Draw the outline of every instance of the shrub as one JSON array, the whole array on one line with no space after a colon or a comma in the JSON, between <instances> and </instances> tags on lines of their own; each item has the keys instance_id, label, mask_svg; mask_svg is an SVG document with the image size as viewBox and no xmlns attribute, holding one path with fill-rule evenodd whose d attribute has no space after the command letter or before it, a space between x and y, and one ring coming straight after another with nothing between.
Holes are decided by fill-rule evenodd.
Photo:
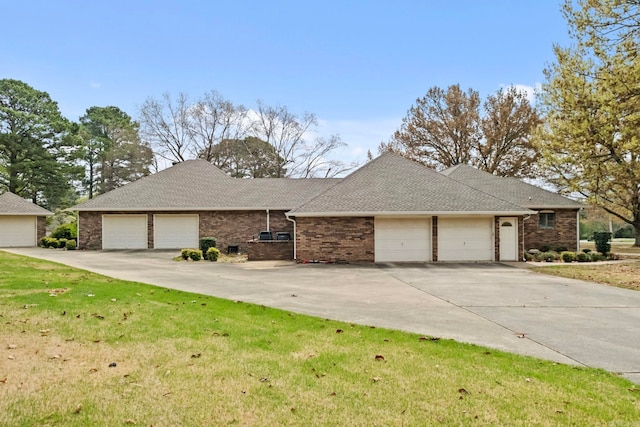
<instances>
[{"instance_id":1,"label":"shrub","mask_svg":"<svg viewBox=\"0 0 640 427\"><path fill-rule=\"evenodd\" d=\"M205 258L206 258L209 248L215 248L217 243L217 239L214 237L201 237L199 241L199 247L203 254L205 254Z\"/></svg>"},{"instance_id":2,"label":"shrub","mask_svg":"<svg viewBox=\"0 0 640 427\"><path fill-rule=\"evenodd\" d=\"M600 261L607 259L607 257L606 256L599 253L592 253L590 257L591 257L591 261L595 262Z\"/></svg>"},{"instance_id":3,"label":"shrub","mask_svg":"<svg viewBox=\"0 0 640 427\"><path fill-rule=\"evenodd\" d=\"M602 254L605 255L610 252L611 246L609 242L612 234L609 232L594 232L594 238L596 250Z\"/></svg>"},{"instance_id":4,"label":"shrub","mask_svg":"<svg viewBox=\"0 0 640 427\"><path fill-rule=\"evenodd\" d=\"M189 259L189 254L190 256L191 249L182 249L181 252L181 257L184 261L185 260Z\"/></svg>"},{"instance_id":5,"label":"shrub","mask_svg":"<svg viewBox=\"0 0 640 427\"><path fill-rule=\"evenodd\" d=\"M530 262L534 260L534 255L531 253L527 252L526 251L524 255L525 261L526 261Z\"/></svg>"},{"instance_id":6,"label":"shrub","mask_svg":"<svg viewBox=\"0 0 640 427\"><path fill-rule=\"evenodd\" d=\"M591 257L589 253L581 252L576 255L576 260L581 263L585 262L589 262L591 261Z\"/></svg>"},{"instance_id":7,"label":"shrub","mask_svg":"<svg viewBox=\"0 0 640 427\"><path fill-rule=\"evenodd\" d=\"M559 259L560 257L558 253L553 251L546 251L548 252L543 252L539 255L543 261L548 262L552 262Z\"/></svg>"},{"instance_id":8,"label":"shrub","mask_svg":"<svg viewBox=\"0 0 640 427\"><path fill-rule=\"evenodd\" d=\"M542 247L541 245L539 249L540 251L541 252L549 252L551 249L552 248L548 245L542 245Z\"/></svg>"},{"instance_id":9,"label":"shrub","mask_svg":"<svg viewBox=\"0 0 640 427\"><path fill-rule=\"evenodd\" d=\"M217 261L218 258L220 254L220 252L217 248L213 247L211 247L207 250L206 254L205 259L209 259L208 260L213 262Z\"/></svg>"},{"instance_id":10,"label":"shrub","mask_svg":"<svg viewBox=\"0 0 640 427\"><path fill-rule=\"evenodd\" d=\"M41 247L46 248L58 248L59 244L58 239L48 236L41 238L40 244L41 242Z\"/></svg>"},{"instance_id":11,"label":"shrub","mask_svg":"<svg viewBox=\"0 0 640 427\"><path fill-rule=\"evenodd\" d=\"M565 251L561 253L562 260L566 263L570 263L576 260L576 254L573 252L571 252Z\"/></svg>"},{"instance_id":12,"label":"shrub","mask_svg":"<svg viewBox=\"0 0 640 427\"><path fill-rule=\"evenodd\" d=\"M559 246L555 248L554 247L554 251L560 253L569 251L567 250L569 249L565 246Z\"/></svg>"},{"instance_id":13,"label":"shrub","mask_svg":"<svg viewBox=\"0 0 640 427\"><path fill-rule=\"evenodd\" d=\"M586 254L589 254L591 251L591 249L585 248L587 249L583 249L582 252Z\"/></svg>"},{"instance_id":14,"label":"shrub","mask_svg":"<svg viewBox=\"0 0 640 427\"><path fill-rule=\"evenodd\" d=\"M192 249L190 252L189 257L191 260L196 261L200 261L202 258L202 251L198 249Z\"/></svg>"},{"instance_id":15,"label":"shrub","mask_svg":"<svg viewBox=\"0 0 640 427\"><path fill-rule=\"evenodd\" d=\"M65 246L66 250L75 250L77 249L77 245L76 241L72 239L73 240L67 240Z\"/></svg>"},{"instance_id":16,"label":"shrub","mask_svg":"<svg viewBox=\"0 0 640 427\"><path fill-rule=\"evenodd\" d=\"M77 238L77 222L69 223L62 224L55 228L51 233L51 237L59 239L63 238L68 240L73 238Z\"/></svg>"},{"instance_id":17,"label":"shrub","mask_svg":"<svg viewBox=\"0 0 640 427\"><path fill-rule=\"evenodd\" d=\"M58 241L57 248L65 248L67 243L68 239L64 238L59 238Z\"/></svg>"}]
</instances>

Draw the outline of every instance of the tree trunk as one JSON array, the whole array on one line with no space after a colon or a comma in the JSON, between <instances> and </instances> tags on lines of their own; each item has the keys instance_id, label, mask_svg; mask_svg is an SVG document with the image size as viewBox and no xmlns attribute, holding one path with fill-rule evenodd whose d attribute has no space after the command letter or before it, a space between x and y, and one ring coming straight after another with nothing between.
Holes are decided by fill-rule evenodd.
<instances>
[{"instance_id":1,"label":"tree trunk","mask_svg":"<svg viewBox=\"0 0 640 427\"><path fill-rule=\"evenodd\" d=\"M636 247L640 247L640 222L636 223L634 223L635 237L635 241L634 246Z\"/></svg>"}]
</instances>

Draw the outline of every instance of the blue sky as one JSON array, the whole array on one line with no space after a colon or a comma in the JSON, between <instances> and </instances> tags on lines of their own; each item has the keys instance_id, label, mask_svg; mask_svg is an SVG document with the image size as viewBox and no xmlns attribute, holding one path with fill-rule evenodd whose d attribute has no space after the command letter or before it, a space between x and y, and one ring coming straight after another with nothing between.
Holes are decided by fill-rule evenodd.
<instances>
[{"instance_id":1,"label":"blue sky","mask_svg":"<svg viewBox=\"0 0 640 427\"><path fill-rule=\"evenodd\" d=\"M184 92L195 98L213 89L232 101L252 109L259 98L269 105L286 105L291 111L315 113L320 120L319 135L339 134L349 146L337 156L363 161L367 148L375 153L377 145L393 133L412 104L431 87L455 84L478 90L483 97L508 84L534 87L543 81L543 68L553 60L552 44L568 45L567 26L560 12L560 0L507 0L281 1L191 1L185 0L35 1L3 1L2 10L3 41L0 45L0 78L15 78L50 94L66 117L75 121L91 106L116 105L134 117L145 98Z\"/></svg>"}]
</instances>

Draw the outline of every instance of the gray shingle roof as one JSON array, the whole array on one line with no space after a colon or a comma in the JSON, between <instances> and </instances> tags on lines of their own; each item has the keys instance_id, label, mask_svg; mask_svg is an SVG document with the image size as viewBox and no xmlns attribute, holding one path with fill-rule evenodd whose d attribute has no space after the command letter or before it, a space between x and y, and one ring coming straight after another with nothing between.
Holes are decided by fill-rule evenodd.
<instances>
[{"instance_id":1,"label":"gray shingle roof","mask_svg":"<svg viewBox=\"0 0 640 427\"><path fill-rule=\"evenodd\" d=\"M493 194L503 199L527 208L535 209L554 208L579 208L584 205L560 195L514 178L500 177L491 174L477 169L468 165L458 165L440 172L448 177L484 192Z\"/></svg>"},{"instance_id":2,"label":"gray shingle roof","mask_svg":"<svg viewBox=\"0 0 640 427\"><path fill-rule=\"evenodd\" d=\"M225 210L292 209L333 185L340 180L332 179L288 179L284 178L238 179L232 178L205 160L188 160L99 196L86 202L72 207L71 210L86 211L115 211L206 210Z\"/></svg>"},{"instance_id":3,"label":"gray shingle roof","mask_svg":"<svg viewBox=\"0 0 640 427\"><path fill-rule=\"evenodd\" d=\"M48 216L53 215L53 213L11 192L0 194L0 215L25 215Z\"/></svg>"},{"instance_id":4,"label":"gray shingle roof","mask_svg":"<svg viewBox=\"0 0 640 427\"><path fill-rule=\"evenodd\" d=\"M348 176L334 186L289 213L293 216L346 215L406 214L414 213L433 214L487 214L496 213L517 215L534 213L527 209L465 185L431 169L392 153L385 153Z\"/></svg>"}]
</instances>

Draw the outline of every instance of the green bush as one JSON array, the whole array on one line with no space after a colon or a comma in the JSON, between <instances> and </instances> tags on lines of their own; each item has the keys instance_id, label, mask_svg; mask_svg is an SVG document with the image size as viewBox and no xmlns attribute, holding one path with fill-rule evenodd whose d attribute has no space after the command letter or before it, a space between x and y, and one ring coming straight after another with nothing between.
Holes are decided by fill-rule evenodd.
<instances>
[{"instance_id":1,"label":"green bush","mask_svg":"<svg viewBox=\"0 0 640 427\"><path fill-rule=\"evenodd\" d=\"M51 233L51 237L58 239L62 239L63 238L68 240L73 238L77 238L77 222L69 223L62 224L55 228Z\"/></svg>"},{"instance_id":2,"label":"green bush","mask_svg":"<svg viewBox=\"0 0 640 427\"><path fill-rule=\"evenodd\" d=\"M573 252L565 251L561 253L561 257L564 262L566 263L570 263L576 260L576 254Z\"/></svg>"},{"instance_id":3,"label":"green bush","mask_svg":"<svg viewBox=\"0 0 640 427\"><path fill-rule=\"evenodd\" d=\"M539 248L540 252L549 252L551 250L551 246L547 245L541 245Z\"/></svg>"},{"instance_id":4,"label":"green bush","mask_svg":"<svg viewBox=\"0 0 640 427\"><path fill-rule=\"evenodd\" d=\"M205 258L206 258L209 248L215 248L217 244L217 239L214 237L201 237L199 241L199 247L203 254L205 254Z\"/></svg>"},{"instance_id":5,"label":"green bush","mask_svg":"<svg viewBox=\"0 0 640 427\"><path fill-rule=\"evenodd\" d=\"M609 253L611 249L611 246L609 242L611 238L612 233L608 232L594 232L594 238L596 249L599 253L605 255Z\"/></svg>"},{"instance_id":6,"label":"green bush","mask_svg":"<svg viewBox=\"0 0 640 427\"><path fill-rule=\"evenodd\" d=\"M68 239L64 238L59 238L58 241L57 248L65 248L67 243Z\"/></svg>"},{"instance_id":7,"label":"green bush","mask_svg":"<svg viewBox=\"0 0 640 427\"><path fill-rule=\"evenodd\" d=\"M192 249L189 255L189 258L194 261L198 261L202 260L202 251L198 249Z\"/></svg>"},{"instance_id":8,"label":"green bush","mask_svg":"<svg viewBox=\"0 0 640 427\"><path fill-rule=\"evenodd\" d=\"M595 262L600 261L607 259L607 256L603 255L599 253L592 253L591 256L591 261Z\"/></svg>"},{"instance_id":9,"label":"green bush","mask_svg":"<svg viewBox=\"0 0 640 427\"><path fill-rule=\"evenodd\" d=\"M569 249L565 246L558 246L553 249L554 251L560 253L569 251L567 250Z\"/></svg>"},{"instance_id":10,"label":"green bush","mask_svg":"<svg viewBox=\"0 0 640 427\"><path fill-rule=\"evenodd\" d=\"M76 250L77 248L77 244L75 240L71 239L66 241L65 249L68 250Z\"/></svg>"},{"instance_id":11,"label":"green bush","mask_svg":"<svg viewBox=\"0 0 640 427\"><path fill-rule=\"evenodd\" d=\"M585 248L587 249L583 249L582 252L586 254L589 254L591 251L591 249Z\"/></svg>"},{"instance_id":12,"label":"green bush","mask_svg":"<svg viewBox=\"0 0 640 427\"><path fill-rule=\"evenodd\" d=\"M539 258L540 257L542 261L548 262L552 262L557 260L561 257L560 256L557 252L551 251L546 251L548 252L543 252L539 254Z\"/></svg>"},{"instance_id":13,"label":"green bush","mask_svg":"<svg viewBox=\"0 0 640 427\"><path fill-rule=\"evenodd\" d=\"M184 261L185 260L189 259L190 253L193 250L191 249L182 249L181 252L181 257Z\"/></svg>"},{"instance_id":14,"label":"green bush","mask_svg":"<svg viewBox=\"0 0 640 427\"><path fill-rule=\"evenodd\" d=\"M526 251L524 255L525 261L526 261L530 262L534 260L534 255L531 253L527 252Z\"/></svg>"},{"instance_id":15,"label":"green bush","mask_svg":"<svg viewBox=\"0 0 640 427\"><path fill-rule=\"evenodd\" d=\"M40 244L41 242L41 247L46 248L58 248L59 244L58 239L52 237L46 236L41 239Z\"/></svg>"},{"instance_id":16,"label":"green bush","mask_svg":"<svg viewBox=\"0 0 640 427\"><path fill-rule=\"evenodd\" d=\"M217 261L218 258L220 254L220 252L217 248L213 247L211 247L207 250L206 255L206 257L205 258L213 262Z\"/></svg>"},{"instance_id":17,"label":"green bush","mask_svg":"<svg viewBox=\"0 0 640 427\"><path fill-rule=\"evenodd\" d=\"M591 256L589 253L581 252L576 255L576 260L581 263L586 262L590 262L591 260Z\"/></svg>"}]
</instances>

